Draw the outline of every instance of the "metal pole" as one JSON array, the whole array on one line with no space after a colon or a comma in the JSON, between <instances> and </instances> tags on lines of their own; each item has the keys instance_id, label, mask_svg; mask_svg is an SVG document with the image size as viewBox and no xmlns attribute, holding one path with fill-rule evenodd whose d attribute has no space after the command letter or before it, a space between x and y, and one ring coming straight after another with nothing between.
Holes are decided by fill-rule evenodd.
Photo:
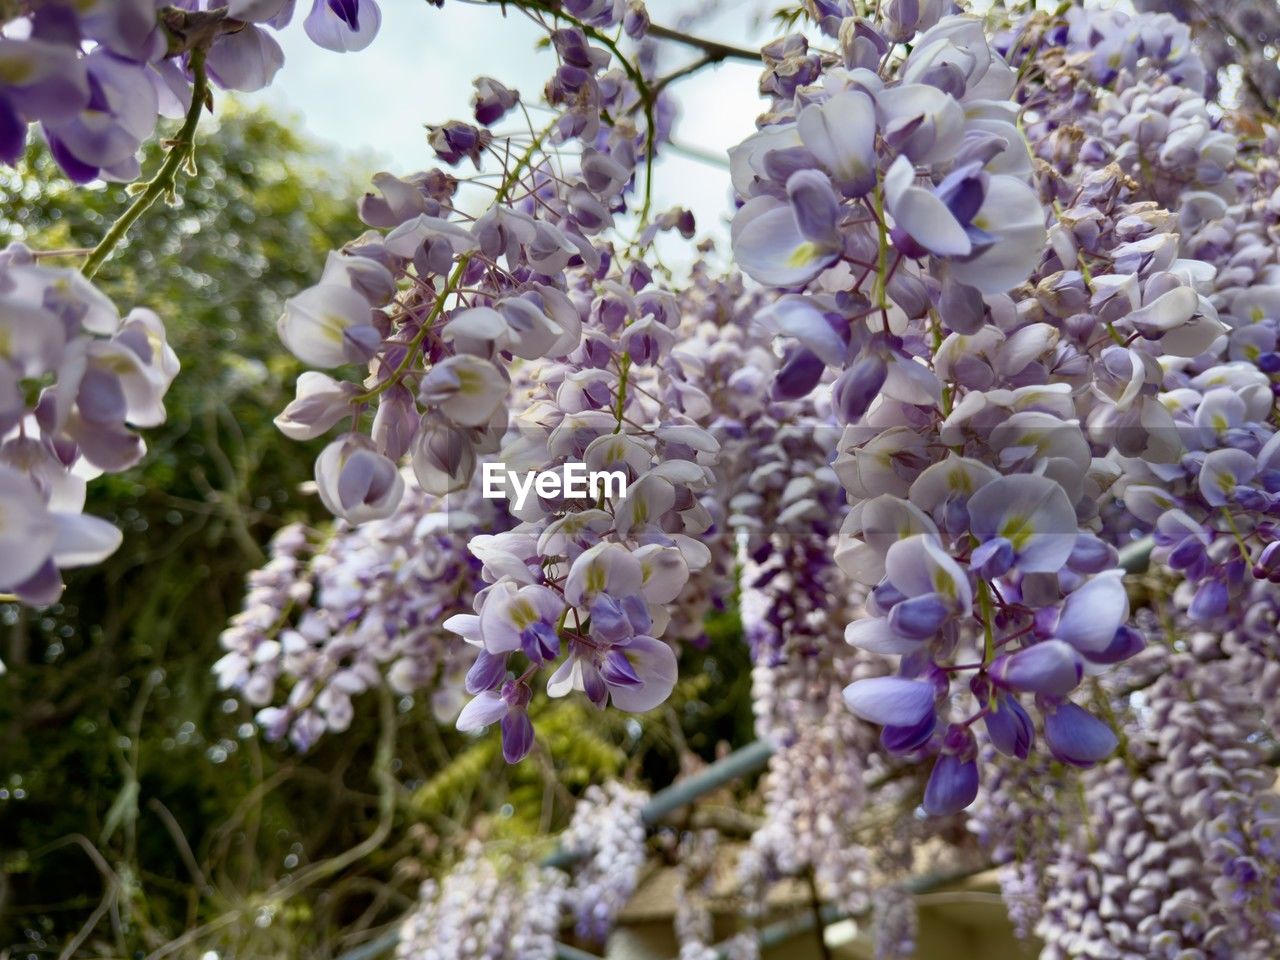
<instances>
[{"instance_id":1,"label":"metal pole","mask_svg":"<svg viewBox=\"0 0 1280 960\"><path fill-rule=\"evenodd\" d=\"M764 740L757 740L733 752L693 774L654 794L642 812L645 823L651 826L660 822L672 813L730 782L761 770L775 751L773 745Z\"/></svg>"},{"instance_id":2,"label":"metal pole","mask_svg":"<svg viewBox=\"0 0 1280 960\"><path fill-rule=\"evenodd\" d=\"M758 771L763 768L774 751L773 746L765 741L754 741L689 776L654 794L642 810L642 817L646 825L653 826L671 814L702 796L734 780ZM398 940L398 932L393 930L340 956L339 960L373 960L394 948ZM559 869L568 869L579 856L560 847L541 861L542 865ZM574 948L564 945L557 945L559 960L600 960Z\"/></svg>"},{"instance_id":3,"label":"metal pole","mask_svg":"<svg viewBox=\"0 0 1280 960\"><path fill-rule=\"evenodd\" d=\"M561 943L555 945L556 955L556 960L600 960L602 959L593 954L588 953L577 948Z\"/></svg>"},{"instance_id":4,"label":"metal pole","mask_svg":"<svg viewBox=\"0 0 1280 960\"><path fill-rule=\"evenodd\" d=\"M654 826L676 811L718 788L739 778L757 772L763 768L774 751L772 744L758 739L731 753L693 774L654 794L640 812L646 826ZM544 866L566 869L578 859L578 855L560 847L541 861Z\"/></svg>"},{"instance_id":5,"label":"metal pole","mask_svg":"<svg viewBox=\"0 0 1280 960\"><path fill-rule=\"evenodd\" d=\"M805 910L765 926L759 930L759 945L764 949L778 946L794 938L813 931L815 924L815 914L807 908ZM977 869L927 875L909 880L904 886L913 894L926 893L968 878L989 868L984 866ZM824 928L844 920L853 919L866 913L851 914L833 905L826 905L819 912ZM716 960L731 960L723 943L716 950Z\"/></svg>"}]
</instances>

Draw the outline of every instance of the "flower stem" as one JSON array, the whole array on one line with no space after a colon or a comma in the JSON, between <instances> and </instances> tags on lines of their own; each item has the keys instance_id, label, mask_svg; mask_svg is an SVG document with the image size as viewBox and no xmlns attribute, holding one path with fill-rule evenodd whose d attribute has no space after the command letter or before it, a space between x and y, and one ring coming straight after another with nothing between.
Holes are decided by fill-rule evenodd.
<instances>
[{"instance_id":1,"label":"flower stem","mask_svg":"<svg viewBox=\"0 0 1280 960\"><path fill-rule=\"evenodd\" d=\"M423 342L445 309L446 300L460 285L472 255L468 253L460 256L457 263L437 297L432 309L420 328L407 345L406 353L390 377L356 398L356 402L365 403L375 399L391 387L401 381L418 355ZM502 204L553 128L554 123L537 134L511 170L507 174L497 192L494 202L495 206Z\"/></svg>"},{"instance_id":2,"label":"flower stem","mask_svg":"<svg viewBox=\"0 0 1280 960\"><path fill-rule=\"evenodd\" d=\"M994 660L996 649L994 638L992 601L989 587L986 580L978 579L978 587L981 615L984 631L984 648L983 665L989 665Z\"/></svg>"},{"instance_id":3,"label":"flower stem","mask_svg":"<svg viewBox=\"0 0 1280 960\"><path fill-rule=\"evenodd\" d=\"M190 66L194 76L191 104L179 133L172 142L161 168L124 212L118 218L85 260L81 271L86 278L92 279L105 261L124 238L132 226L152 205L161 195L173 189L179 169L194 155L195 135L208 93L208 81L205 65L206 51L200 46L191 51Z\"/></svg>"},{"instance_id":4,"label":"flower stem","mask_svg":"<svg viewBox=\"0 0 1280 960\"><path fill-rule=\"evenodd\" d=\"M877 281L875 286L876 302L877 307L882 311L887 310L887 270L888 234L885 224L885 205L884 190L882 182L877 182L874 195L875 211L878 233L877 272Z\"/></svg>"},{"instance_id":5,"label":"flower stem","mask_svg":"<svg viewBox=\"0 0 1280 960\"><path fill-rule=\"evenodd\" d=\"M628 352L621 355L619 364L620 370L619 382L616 397L616 418L617 422L613 433L617 434L621 432L627 398L627 389L631 360Z\"/></svg>"}]
</instances>

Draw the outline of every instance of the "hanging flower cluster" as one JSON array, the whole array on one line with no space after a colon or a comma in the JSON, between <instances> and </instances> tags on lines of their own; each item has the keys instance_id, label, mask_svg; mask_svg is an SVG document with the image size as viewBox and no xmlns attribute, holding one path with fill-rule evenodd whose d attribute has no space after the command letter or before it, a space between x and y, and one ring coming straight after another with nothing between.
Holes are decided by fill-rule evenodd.
<instances>
[{"instance_id":1,"label":"hanging flower cluster","mask_svg":"<svg viewBox=\"0 0 1280 960\"><path fill-rule=\"evenodd\" d=\"M472 532L501 522L490 503L476 501L469 511L420 492L413 477L398 478L406 490L395 516L356 527L343 526L318 541L299 525L283 527L273 538L269 563L250 574L244 606L220 637L226 653L214 666L219 685L258 711L256 717L269 740L288 739L296 749L307 751L324 733L345 731L354 718L353 698L384 684L400 696L425 691L439 720L450 722L462 707L462 680L476 656L440 626L445 619L466 606L477 585L477 564L467 557L464 546Z\"/></svg>"},{"instance_id":2,"label":"hanging flower cluster","mask_svg":"<svg viewBox=\"0 0 1280 960\"><path fill-rule=\"evenodd\" d=\"M476 536L469 545L489 586L475 594L475 613L452 617L446 625L481 650L465 686L475 698L457 719L461 730L500 725L507 760L525 757L535 737L528 715L534 674L554 664L546 689L554 697L581 690L593 704L643 713L665 700L675 683L676 655L661 638L670 615L666 606L711 555L698 538L713 522L698 496L708 487L716 442L697 422L710 412L704 397L685 381L673 349L681 320L675 297L657 286L645 263L625 264L602 235L627 208L638 164L649 159L659 135L648 85L629 65L608 69L613 55L577 27L554 29L549 37L560 62L545 94L557 115L542 131L499 135L488 128L519 104L519 94L486 77L476 83L476 126L456 121L432 128L431 142L441 160L453 164L492 155L505 164L487 210L473 218L456 206L459 179L438 169L405 179L381 174L360 212L373 231L331 256L320 283L290 300L280 321L281 340L305 363L330 369L361 363L369 372L362 385L312 370L299 379L298 396L277 421L289 437L311 439L348 420L350 425L316 460L319 496L334 514L353 523L393 515L403 492L396 461L407 456L424 491L442 495L468 486L483 456L512 473L555 470L571 461L626 476L628 493L602 491L572 502L537 494L509 498L517 524L508 531ZM551 145L580 149L575 172L566 171ZM654 226L682 228L682 215L663 215ZM368 434L359 431L361 418L376 404Z\"/></svg>"},{"instance_id":3,"label":"hanging flower cluster","mask_svg":"<svg viewBox=\"0 0 1280 960\"><path fill-rule=\"evenodd\" d=\"M139 461L147 448L134 429L157 426L165 420L163 398L179 367L158 315L140 307L122 318L111 300L74 269L49 266L21 243L0 250L0 591L33 605L51 605L62 592L60 569L98 563L121 544L121 531L104 520L83 514L87 481L105 472L121 472Z\"/></svg>"},{"instance_id":4,"label":"hanging flower cluster","mask_svg":"<svg viewBox=\"0 0 1280 960\"><path fill-rule=\"evenodd\" d=\"M1025 759L1039 731L1055 759L1086 768L1107 758L1118 746L1114 731L1072 697L1083 682L1140 650L1115 550L1134 534L1154 532L1157 561L1167 561L1195 590L1192 619L1212 622L1269 562L1273 396L1268 374L1242 357L1271 349L1257 328L1235 346L1243 308L1265 317L1258 288L1228 299L1214 297L1218 256L1195 260L1178 249L1187 216L1212 221L1237 197L1236 143L1198 94L1206 76L1184 26L1169 16L1139 19L1072 8L1062 23L1033 17L992 47L979 19L932 11L905 23L906 6L892 5L883 24L847 19L834 26L844 60L817 66L801 36L778 42L765 58L793 63L784 75L769 64L761 87L774 97L759 132L730 153L741 205L732 228L738 266L780 295L755 318L788 343L774 393L793 398L830 388L832 415L845 426L834 467L852 502L836 556L846 573L871 588L866 616L848 625L847 640L863 650L902 658L896 676L858 680L845 693L853 712L883 727L882 745L892 754L936 756L923 804L928 813L949 814L972 803L979 786L977 723L998 752ZM1181 221L1164 207L1194 196ZM1006 59L1029 54L1036 54L1019 75ZM910 40L910 53L897 57L894 44ZM1087 90L1097 101L1079 117Z\"/></svg>"},{"instance_id":5,"label":"hanging flower cluster","mask_svg":"<svg viewBox=\"0 0 1280 960\"><path fill-rule=\"evenodd\" d=\"M492 854L473 843L462 860L440 881L428 880L423 883L416 906L403 922L395 955L398 960L554 960L560 911L566 895L566 876L558 870L513 861L510 857Z\"/></svg>"},{"instance_id":6,"label":"hanging flower cluster","mask_svg":"<svg viewBox=\"0 0 1280 960\"><path fill-rule=\"evenodd\" d=\"M1195 50L1205 67L1204 93L1212 100L1222 97L1224 84L1231 86L1233 68L1238 69L1239 90L1236 95L1251 109L1273 110L1280 97L1280 68L1269 51L1280 37L1280 14L1272 4L1262 0L1139 0L1134 5L1138 10L1151 13L1167 13L1189 26L1194 37ZM1187 53L1189 45L1183 45L1180 49Z\"/></svg>"},{"instance_id":7,"label":"hanging flower cluster","mask_svg":"<svg viewBox=\"0 0 1280 960\"><path fill-rule=\"evenodd\" d=\"M944 2L810 3L820 41L798 31L764 46L759 129L731 151L733 276L698 262L678 285L652 252L657 232L694 233L687 210L652 211L653 164L673 125L643 6L616 0L529 6L555 57L536 127L524 96L490 76L475 79L474 116L428 127L438 167L405 177L380 173L359 208L368 232L330 254L317 282L287 302L278 334L305 369L277 425L292 440L329 439L315 465L316 493L337 522L330 534L286 527L223 638L218 682L254 708L267 735L304 749L351 724L357 696L377 686L424 695L464 732L496 727L509 763L535 749L531 704L540 691L643 714L672 695L680 649L702 642L705 614L728 605L738 571L758 733L775 750L760 789L761 820L737 868L745 888L803 875L847 913L874 911L879 956L908 954L914 935L903 846L868 851L859 832L872 806L924 811L899 836L955 828L960 810L1000 878L1014 923L1045 941L1045 957L1271 957L1280 899L1271 749L1280 717L1280 442L1275 405L1280 364L1280 131L1227 113L1227 81L1243 72L1242 104L1274 101L1276 12L1265 4L1141 3L1142 14L1081 6L989 24ZM103 557L120 535L79 512L86 476L134 464L178 365L153 314L119 315L84 278L15 245L0 256L0 590L37 604L57 596L58 568ZM37 5L0 39L0 159L16 159L34 122L73 179L136 177L136 153L162 113L188 113L205 77L231 90L262 87L280 64L272 34L295 12L288 0L158 6L139 2ZM473 849L441 884L429 883L405 928L401 956L549 956L562 908L585 939L608 935L645 859L644 794L615 784L586 792L563 842L581 861L572 884ZM358 50L380 26L372 0L315 0L304 28L322 46ZM510 485L573 464L626 480L579 496ZM684 916L686 954L706 955L709 914ZM509 494L501 507L479 496L495 467ZM1154 570L1136 585L1132 557L1149 554Z\"/></svg>"},{"instance_id":8,"label":"hanging flower cluster","mask_svg":"<svg viewBox=\"0 0 1280 960\"><path fill-rule=\"evenodd\" d=\"M1020 695L1036 694L1049 746L1060 759L1087 766L1109 754L1116 744L1107 727L1068 699L1086 671L1131 654L1121 629L1129 609L1118 576L1101 574L1115 563L1114 551L1086 529L1100 486L1067 384L1047 385L1061 337L1054 312L1020 309L1012 296L1045 257L1045 215L1031 180L1031 155L1015 122L1014 72L988 42L979 19L935 16L914 23L846 21L838 34L845 54L821 90L779 88L763 129L732 152L735 185L744 201L733 225L734 257L748 274L783 291L757 318L792 344L774 392L803 397L832 369L831 412L845 426L834 467L853 504L836 555L846 573L870 587L867 616L849 625L847 640L862 649L902 657L898 676L863 679L849 686L845 697L856 714L885 728L882 743L892 753L938 755L924 802L931 814L952 813L974 800L979 780L973 724L980 719L1001 750L1026 757L1034 731ZM962 720L951 717L951 686L967 673L972 712ZM891 38L911 39L911 54L895 62Z\"/></svg>"},{"instance_id":9,"label":"hanging flower cluster","mask_svg":"<svg viewBox=\"0 0 1280 960\"><path fill-rule=\"evenodd\" d=\"M105 472L121 472L139 461L147 448L134 429L158 426L165 420L163 397L180 367L158 315L141 307L124 316L90 281L97 267L123 234L105 240L87 261L85 271L47 265L48 255L15 243L0 252L0 594L40 607L55 602L62 589L59 569L97 563L118 548L121 533L105 521L82 515L86 482ZM138 151L155 133L159 117L198 119L207 80L233 90L255 90L268 83L284 59L279 47L262 25L282 29L293 15L294 0L234 0L228 5L150 0L91 0L79 3L40 2L21 5L0 24L0 163L15 164L25 151L29 125L37 124L52 157L73 182L139 179ZM316 43L336 49L360 49L377 33L379 10L374 0L316 0L305 27ZM175 144L174 160L190 159L191 143Z\"/></svg>"},{"instance_id":10,"label":"hanging flower cluster","mask_svg":"<svg viewBox=\"0 0 1280 960\"><path fill-rule=\"evenodd\" d=\"M591 786L574 808L573 818L561 838L562 848L576 859L566 900L573 913L577 935L592 942L604 943L614 926L618 913L633 893L646 858L646 828L641 812L649 798L645 792L629 788L617 782L611 782L601 787Z\"/></svg>"},{"instance_id":11,"label":"hanging flower cluster","mask_svg":"<svg viewBox=\"0 0 1280 960\"><path fill-rule=\"evenodd\" d=\"M1225 655L1209 635L1197 637L1198 654L1171 654L1157 646L1144 654L1142 668L1158 678L1143 693L1141 704L1124 722L1128 761L1112 760L1085 775L1081 799L1064 805L1044 771L1013 770L1006 762L994 795L979 806L972 827L1003 863L1002 889L1014 920L1043 938L1049 958L1099 955L1173 957L1209 947L1209 956L1264 957L1272 951L1275 936L1274 905L1280 890L1274 836L1280 811L1270 787L1275 776L1258 741L1265 735L1248 673L1257 664L1250 655Z\"/></svg>"},{"instance_id":12,"label":"hanging flower cluster","mask_svg":"<svg viewBox=\"0 0 1280 960\"><path fill-rule=\"evenodd\" d=\"M678 858L677 868L676 907L673 925L680 948L679 960L715 960L717 953L713 946L714 920L709 901L714 892L719 835L713 830L683 833L676 842L675 854Z\"/></svg>"},{"instance_id":13,"label":"hanging flower cluster","mask_svg":"<svg viewBox=\"0 0 1280 960\"><path fill-rule=\"evenodd\" d=\"M89 0L77 3L35 2L29 16L6 23L0 41L0 162L13 164L23 153L29 124L37 124L54 158L72 180L81 183L101 179L128 182L139 178L138 150L155 133L158 117L179 118L192 109L193 86L205 76L218 86L231 91L254 91L269 85L285 58L271 32L287 27L294 14L295 0L180 0L172 5L161 0ZM316 44L335 51L361 50L373 40L381 23L377 0L314 0L303 27Z\"/></svg>"}]
</instances>

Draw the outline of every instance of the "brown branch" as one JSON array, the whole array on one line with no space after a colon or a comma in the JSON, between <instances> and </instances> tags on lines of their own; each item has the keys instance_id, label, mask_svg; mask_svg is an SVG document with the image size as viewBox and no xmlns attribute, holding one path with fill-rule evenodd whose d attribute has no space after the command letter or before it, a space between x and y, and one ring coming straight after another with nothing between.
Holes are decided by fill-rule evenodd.
<instances>
[{"instance_id":1,"label":"brown branch","mask_svg":"<svg viewBox=\"0 0 1280 960\"><path fill-rule=\"evenodd\" d=\"M647 31L647 35L675 42L701 50L713 63L731 59L757 64L761 62L760 52L713 40L696 37L674 29L651 23Z\"/></svg>"}]
</instances>

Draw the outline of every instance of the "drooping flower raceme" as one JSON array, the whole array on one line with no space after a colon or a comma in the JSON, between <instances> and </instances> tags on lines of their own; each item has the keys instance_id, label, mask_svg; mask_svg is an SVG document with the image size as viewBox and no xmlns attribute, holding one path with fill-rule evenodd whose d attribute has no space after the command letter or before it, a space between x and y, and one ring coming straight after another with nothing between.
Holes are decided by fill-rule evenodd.
<instances>
[{"instance_id":1,"label":"drooping flower raceme","mask_svg":"<svg viewBox=\"0 0 1280 960\"><path fill-rule=\"evenodd\" d=\"M21 243L0 250L0 556L0 591L37 606L54 603L63 588L59 569L97 563L120 546L121 532L106 521L82 514L87 481L105 472L118 472L135 465L145 452L145 443L133 429L158 426L165 420L163 397L178 370L178 360L166 341L163 324L154 312L140 307L122 318L114 304L74 269L47 266Z\"/></svg>"},{"instance_id":2,"label":"drooping flower raceme","mask_svg":"<svg viewBox=\"0 0 1280 960\"><path fill-rule=\"evenodd\" d=\"M1205 21L1080 8L1023 18L999 32L943 3L884 3L879 20L826 1L812 9L837 58L796 32L765 47L761 128L731 153L734 258L754 287L733 278L712 292L700 264L681 293L642 259L653 229L687 229L681 211L651 216L637 189L665 132L663 112L587 24L628 24L619 3L569 4L580 23L548 30L557 65L545 94L555 113L544 130L500 130L522 99L493 77L476 81L474 119L431 126L428 140L443 165L469 169L503 158L491 204L476 215L459 211L460 173L380 174L360 210L371 231L333 255L318 284L289 302L280 335L309 370L279 424L290 437L334 435L316 470L325 505L349 523L395 524L419 488L436 495L465 489L486 459L516 471L554 469L572 461L626 473L630 495L512 501L503 527L469 537L471 580L447 622L470 668L449 689L463 731L497 727L509 761L535 749L532 702L543 690L640 713L675 689L678 645L698 639L698 617L730 593L721 581L740 560L758 733L774 745L758 825L739 873L744 882L812 872L824 895L857 912L876 902L890 950L909 926L890 895L867 896L869 853L856 838L867 797L935 818L902 818L922 832L949 826L966 806L1020 925L1046 940L1046 955L1265 956L1274 937L1274 813L1261 746L1274 739L1277 473L1273 381L1279 370L1275 242L1280 137L1270 128L1227 120L1185 21ZM646 228L625 250L614 242L637 207ZM398 506L397 463L406 457L417 479ZM1155 572L1137 588L1130 574L1147 543ZM333 696L316 728L340 729L344 705ZM624 896L608 890L606 920Z\"/></svg>"},{"instance_id":3,"label":"drooping flower raceme","mask_svg":"<svg viewBox=\"0 0 1280 960\"><path fill-rule=\"evenodd\" d=\"M318 542L297 525L283 527L274 538L270 562L250 575L245 603L220 638L225 653L214 667L220 686L257 711L256 718L269 740L288 738L295 748L307 751L323 734L343 731L352 723L360 695L385 685L398 695L424 695L442 723L458 719L469 675L485 668L476 654L441 625L464 608L476 585L476 569L464 553L467 536L482 522L489 528L502 521L484 501L451 506L421 491L409 476L400 508L394 517L353 527L342 526Z\"/></svg>"}]
</instances>

